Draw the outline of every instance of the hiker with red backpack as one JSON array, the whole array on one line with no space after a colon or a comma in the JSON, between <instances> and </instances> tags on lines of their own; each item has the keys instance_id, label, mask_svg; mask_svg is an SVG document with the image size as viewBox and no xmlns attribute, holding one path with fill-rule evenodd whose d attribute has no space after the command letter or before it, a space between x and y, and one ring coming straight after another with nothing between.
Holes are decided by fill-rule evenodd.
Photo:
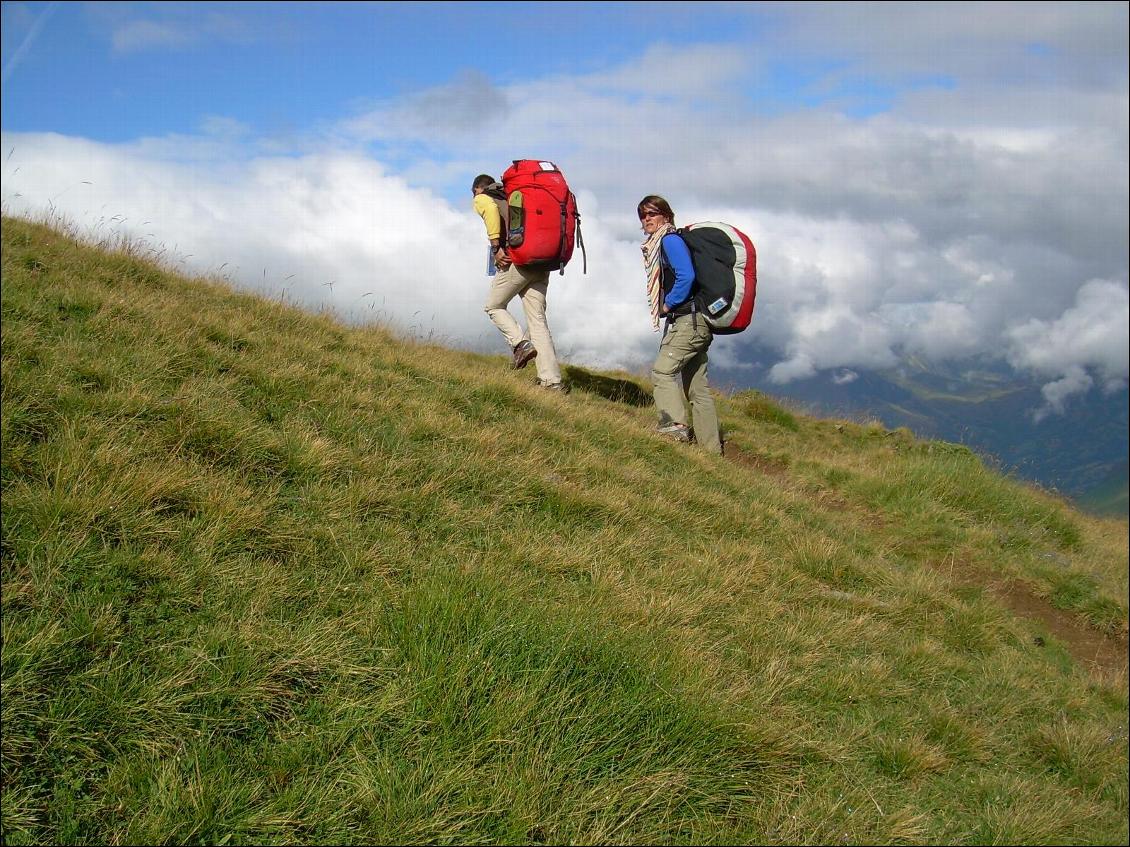
<instances>
[{"instance_id":1,"label":"hiker with red backpack","mask_svg":"<svg viewBox=\"0 0 1130 847\"><path fill-rule=\"evenodd\" d=\"M564 392L565 388L546 314L547 291L550 268L544 263L524 262L514 252L510 222L512 216L505 187L488 174L479 174L472 183L473 208L483 219L490 247L488 268L491 284L484 310L512 349L512 369L522 369L533 359L538 373L537 385L548 390ZM506 306L514 297L520 296L528 331L524 332Z\"/></svg>"},{"instance_id":2,"label":"hiker with red backpack","mask_svg":"<svg viewBox=\"0 0 1130 847\"><path fill-rule=\"evenodd\" d=\"M653 327L657 332L663 322L663 336L651 373L658 420L657 430L659 434L684 443L694 441L707 452L721 455L722 448L717 411L707 378L707 352L714 338L712 326L696 308L696 271L688 245L675 228L675 215L667 201L658 195L647 195L636 208L645 238L641 247L647 278L647 291ZM689 403L693 427L688 422Z\"/></svg>"}]
</instances>

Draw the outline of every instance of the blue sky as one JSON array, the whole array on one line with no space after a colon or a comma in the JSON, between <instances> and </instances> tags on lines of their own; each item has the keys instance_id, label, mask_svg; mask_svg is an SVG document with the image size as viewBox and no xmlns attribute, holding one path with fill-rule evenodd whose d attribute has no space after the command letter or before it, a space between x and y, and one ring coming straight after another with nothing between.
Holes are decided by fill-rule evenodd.
<instances>
[{"instance_id":1,"label":"blue sky","mask_svg":"<svg viewBox=\"0 0 1130 847\"><path fill-rule=\"evenodd\" d=\"M488 72L503 84L523 78L599 67L624 50L642 50L672 26L685 38L714 40L738 19L747 30L752 25L746 16L729 14L717 20L676 12L669 23L616 4L579 4L559 11L535 4L516 4L514 10L464 3L250 3L4 3L4 82L18 72L17 83L5 90L4 124L14 129L55 131L117 142L143 135L194 132L209 115L235 116L259 134L334 122L362 104L445 83L462 70L473 68ZM44 20L28 49L10 70L8 66L36 19Z\"/></svg>"},{"instance_id":2,"label":"blue sky","mask_svg":"<svg viewBox=\"0 0 1130 847\"><path fill-rule=\"evenodd\" d=\"M647 192L667 195L682 223L722 218L745 229L759 246L758 310L749 333L716 343L711 359L785 383L800 379L845 379L911 355L955 363L992 357L1045 382L1045 414L1064 410L1082 392L1123 388L1127 382L1128 60L1126 3L661 3L3 3L3 206L6 214L61 217L96 239L118 234L142 240L194 273L220 273L240 285L361 320L378 319L458 345L494 351L501 343L482 311L481 223L470 214L468 182L480 171L500 173L513 157L548 158L562 166L579 198L589 271L572 264L550 289L550 321L566 362L639 370L651 360L656 342L646 313L635 204Z\"/></svg>"}]
</instances>

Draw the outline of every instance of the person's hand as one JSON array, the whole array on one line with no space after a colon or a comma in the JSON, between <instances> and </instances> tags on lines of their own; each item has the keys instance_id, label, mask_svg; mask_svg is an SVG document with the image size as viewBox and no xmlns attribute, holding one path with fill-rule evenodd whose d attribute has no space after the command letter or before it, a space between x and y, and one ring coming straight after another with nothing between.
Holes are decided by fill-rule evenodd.
<instances>
[{"instance_id":1,"label":"person's hand","mask_svg":"<svg viewBox=\"0 0 1130 847\"><path fill-rule=\"evenodd\" d=\"M512 261L506 253L500 250L495 253L495 265L500 270L505 270L511 266Z\"/></svg>"}]
</instances>

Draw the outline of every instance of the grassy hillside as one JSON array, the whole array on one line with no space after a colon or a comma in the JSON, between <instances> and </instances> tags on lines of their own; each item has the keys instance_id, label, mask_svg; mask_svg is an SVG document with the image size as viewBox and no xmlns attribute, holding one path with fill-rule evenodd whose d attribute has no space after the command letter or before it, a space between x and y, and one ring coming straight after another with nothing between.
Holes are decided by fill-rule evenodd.
<instances>
[{"instance_id":1,"label":"grassy hillside","mask_svg":"<svg viewBox=\"0 0 1130 847\"><path fill-rule=\"evenodd\" d=\"M828 379L808 379L775 388L816 416L849 416L856 420L879 419L889 428L908 427L918 436L967 444L994 467L1069 498L1080 510L1104 516L1128 517L1124 492L1126 488L1127 390L1107 394L1097 388L1071 399L1069 413L1049 415L1037 421L1032 412L1046 405L1041 382L998 370L969 370L912 359L902 361L899 367L881 372L860 372L855 379L838 384ZM724 384L773 390L768 383L750 385L748 376L737 370L717 372Z\"/></svg>"},{"instance_id":2,"label":"grassy hillside","mask_svg":"<svg viewBox=\"0 0 1130 847\"><path fill-rule=\"evenodd\" d=\"M2 833L4 844L81 843L1127 843L1127 523L1096 519L988 471L966 449L876 427L804 417L753 391L720 399L728 456L710 457L654 436L648 386L628 376L567 368L570 396L545 393L503 359L418 344L381 328L353 328L211 282L186 279L144 259L132 244L87 246L52 228L3 219L2 568Z\"/></svg>"}]
</instances>

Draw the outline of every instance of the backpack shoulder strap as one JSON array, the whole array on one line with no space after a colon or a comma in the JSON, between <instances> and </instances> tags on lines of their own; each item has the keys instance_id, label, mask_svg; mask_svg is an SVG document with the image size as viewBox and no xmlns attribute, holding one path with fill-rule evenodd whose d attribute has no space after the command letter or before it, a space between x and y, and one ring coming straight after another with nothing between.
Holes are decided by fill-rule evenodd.
<instances>
[{"instance_id":1,"label":"backpack shoulder strap","mask_svg":"<svg viewBox=\"0 0 1130 847\"><path fill-rule=\"evenodd\" d=\"M493 196L492 197L499 210L501 226L500 235L500 244L504 246L507 242L509 218L509 210L507 201Z\"/></svg>"},{"instance_id":2,"label":"backpack shoulder strap","mask_svg":"<svg viewBox=\"0 0 1130 847\"><path fill-rule=\"evenodd\" d=\"M502 187L497 182L485 189L484 193L494 201L499 210L501 223L500 244L505 246L508 234L509 212L508 201L505 193Z\"/></svg>"}]
</instances>

